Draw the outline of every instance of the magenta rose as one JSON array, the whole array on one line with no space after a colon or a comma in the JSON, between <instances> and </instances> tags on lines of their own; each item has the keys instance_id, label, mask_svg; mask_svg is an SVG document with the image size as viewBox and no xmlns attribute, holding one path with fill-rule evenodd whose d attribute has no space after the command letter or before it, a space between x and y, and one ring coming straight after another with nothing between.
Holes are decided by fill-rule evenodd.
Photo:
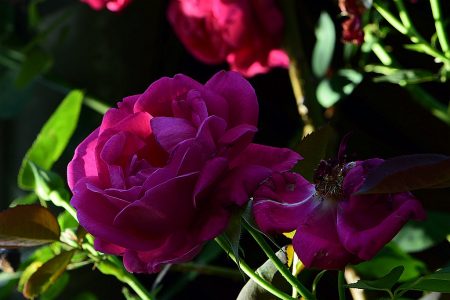
<instances>
[{"instance_id":1,"label":"magenta rose","mask_svg":"<svg viewBox=\"0 0 450 300\"><path fill-rule=\"evenodd\" d=\"M105 7L109 10L115 12L119 11L126 7L132 0L80 0L83 2L88 4L92 9L96 10L100 10L105 8Z\"/></svg>"},{"instance_id":2,"label":"magenta rose","mask_svg":"<svg viewBox=\"0 0 450 300\"><path fill-rule=\"evenodd\" d=\"M275 174L255 191L253 210L256 222L261 229L266 232L289 232L296 230L293 240L294 249L304 266L322 269L342 269L348 264L354 264L370 259L375 256L380 249L394 237L408 220L413 219L417 220L425 218L425 213L421 205L412 194L408 192L389 194L358 195L354 193L361 187L368 172L383 162L380 158L346 163L327 162L323 160L315 174L315 185L311 184L298 174L288 172Z\"/></svg>"},{"instance_id":3,"label":"magenta rose","mask_svg":"<svg viewBox=\"0 0 450 300\"><path fill-rule=\"evenodd\" d=\"M283 17L275 0L171 0L168 10L168 18L178 36L183 44L196 58L205 63L212 64L218 64L227 61L230 65L231 69L239 72L248 77L261 73L266 73L271 67L288 67L288 55L280 48L283 37Z\"/></svg>"},{"instance_id":4,"label":"magenta rose","mask_svg":"<svg viewBox=\"0 0 450 300\"><path fill-rule=\"evenodd\" d=\"M199 252L203 244L222 233L227 226L231 215L237 208L245 204L259 184L273 173L288 170L299 160L299 155L288 149L275 148L250 143L257 129L258 105L254 90L242 76L233 72L220 72L203 85L184 75L161 79L152 84L143 94L129 97L105 114L101 125L79 145L68 167L68 182L73 194L71 204L76 208L80 224L95 237L95 248L102 252L123 256L125 267L132 272L154 272L159 270L162 264L188 261Z\"/></svg>"}]
</instances>

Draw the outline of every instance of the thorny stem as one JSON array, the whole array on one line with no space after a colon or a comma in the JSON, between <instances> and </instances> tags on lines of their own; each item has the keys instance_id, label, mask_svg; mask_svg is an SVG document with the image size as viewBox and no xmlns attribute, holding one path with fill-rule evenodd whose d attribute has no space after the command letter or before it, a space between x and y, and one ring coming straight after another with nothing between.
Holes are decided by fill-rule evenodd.
<instances>
[{"instance_id":1,"label":"thorny stem","mask_svg":"<svg viewBox=\"0 0 450 300\"><path fill-rule=\"evenodd\" d=\"M274 265L278 270L283 277L297 290L303 298L307 300L310 299L315 299L314 295L305 287L303 285L296 277L292 275L290 271L278 258L275 253L270 246L265 240L263 236L244 221L243 224L244 228L249 232Z\"/></svg>"},{"instance_id":2,"label":"thorny stem","mask_svg":"<svg viewBox=\"0 0 450 300\"><path fill-rule=\"evenodd\" d=\"M275 296L281 299L286 300L295 300L291 297L273 286L268 282L259 276L241 259L237 260L237 259L234 255L232 250L227 243L223 238L219 236L215 240L217 243L228 255L240 268L241 270L255 282L263 288Z\"/></svg>"},{"instance_id":3,"label":"thorny stem","mask_svg":"<svg viewBox=\"0 0 450 300\"><path fill-rule=\"evenodd\" d=\"M298 27L296 12L296 0L284 0L280 2L283 8L286 23L285 30L286 49L289 57L289 74L291 83L296 100L299 114L304 124L303 136L313 131L315 127L321 125L323 121L318 103L316 99L313 79L303 47L303 43L301 37Z\"/></svg>"},{"instance_id":4,"label":"thorny stem","mask_svg":"<svg viewBox=\"0 0 450 300\"><path fill-rule=\"evenodd\" d=\"M411 20L402 0L393 0L396 4L399 11L400 21L385 7L381 4L379 0L375 0L373 5L380 15L387 21L397 30L401 33L409 37L410 40L415 44L420 46L424 52L433 57L437 59L446 65L450 64L450 58L446 57L443 53L439 52L426 41L415 28L412 23Z\"/></svg>"}]
</instances>

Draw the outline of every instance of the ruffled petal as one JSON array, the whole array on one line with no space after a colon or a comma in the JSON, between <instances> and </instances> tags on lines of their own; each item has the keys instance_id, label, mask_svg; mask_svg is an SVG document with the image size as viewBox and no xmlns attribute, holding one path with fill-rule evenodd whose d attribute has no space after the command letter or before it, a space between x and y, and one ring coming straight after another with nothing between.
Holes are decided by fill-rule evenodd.
<instances>
[{"instance_id":1,"label":"ruffled petal","mask_svg":"<svg viewBox=\"0 0 450 300\"><path fill-rule=\"evenodd\" d=\"M258 104L255 92L253 88L248 81L243 78L239 73L222 71L214 75L205 85L205 89L211 89L226 99L229 106L229 118L227 119L228 127L230 128L240 124L247 124L257 126L258 116Z\"/></svg>"},{"instance_id":2,"label":"ruffled petal","mask_svg":"<svg viewBox=\"0 0 450 300\"><path fill-rule=\"evenodd\" d=\"M97 176L98 172L96 166L95 149L99 130L98 128L93 132L76 148L74 156L70 163L68 164L67 173L68 184L70 189L73 190L78 181L86 177Z\"/></svg>"},{"instance_id":3,"label":"ruffled petal","mask_svg":"<svg viewBox=\"0 0 450 300\"><path fill-rule=\"evenodd\" d=\"M298 227L293 240L294 249L297 254L304 265L309 268L330 269L342 269L349 263L354 263L358 262L357 258L347 251L341 243L337 232L336 223L336 208L331 206L329 207L323 207L321 205Z\"/></svg>"},{"instance_id":4,"label":"ruffled petal","mask_svg":"<svg viewBox=\"0 0 450 300\"><path fill-rule=\"evenodd\" d=\"M181 118L167 117L154 117L151 121L151 125L156 141L160 144L163 149L169 153L171 153L176 146L181 142L188 139L194 138L197 132L196 128L192 126L190 122L186 120Z\"/></svg>"},{"instance_id":5,"label":"ruffled petal","mask_svg":"<svg viewBox=\"0 0 450 300\"><path fill-rule=\"evenodd\" d=\"M276 172L281 172L291 170L299 160L303 159L299 154L287 148L281 148L273 147L257 144L252 143L246 148L242 152L231 164L231 166L246 164L250 164L259 165L269 168Z\"/></svg>"},{"instance_id":6,"label":"ruffled petal","mask_svg":"<svg viewBox=\"0 0 450 300\"><path fill-rule=\"evenodd\" d=\"M137 101L134 107L134 112L140 112L142 111L150 113L153 117L162 116L166 116L168 117L173 116L172 107L172 101L185 98L187 92L193 89L201 89L203 88L201 84L187 76L179 74L171 78L166 77L162 78L150 85L148 89L143 93Z\"/></svg>"}]
</instances>

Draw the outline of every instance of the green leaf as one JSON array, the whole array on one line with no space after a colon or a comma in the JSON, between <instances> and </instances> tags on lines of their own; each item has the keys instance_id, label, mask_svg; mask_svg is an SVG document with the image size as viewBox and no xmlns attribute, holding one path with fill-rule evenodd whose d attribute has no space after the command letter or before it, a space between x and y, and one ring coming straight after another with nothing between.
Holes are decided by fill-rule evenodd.
<instances>
[{"instance_id":1,"label":"green leaf","mask_svg":"<svg viewBox=\"0 0 450 300\"><path fill-rule=\"evenodd\" d=\"M61 231L63 231L67 229L76 229L78 226L79 225L77 221L73 218L71 214L66 211L65 211L60 214L59 214L57 219L61 229Z\"/></svg>"},{"instance_id":2,"label":"green leaf","mask_svg":"<svg viewBox=\"0 0 450 300\"><path fill-rule=\"evenodd\" d=\"M369 172L364 183L357 193L360 194L386 193L391 193L404 192L418 189L429 188L441 188L450 187L450 157L439 154L415 154L396 157L387 160L377 167Z\"/></svg>"},{"instance_id":3,"label":"green leaf","mask_svg":"<svg viewBox=\"0 0 450 300\"><path fill-rule=\"evenodd\" d=\"M66 147L76 127L83 99L83 93L77 89L68 94L50 118L45 124L31 147L26 154L19 172L18 183L21 188L31 190L34 188L34 176L28 162L31 161L40 167L46 170L50 169L60 156Z\"/></svg>"},{"instance_id":4,"label":"green leaf","mask_svg":"<svg viewBox=\"0 0 450 300\"><path fill-rule=\"evenodd\" d=\"M33 298L45 292L50 286L56 282L59 277L63 274L66 268L73 256L76 250L75 249L69 251L63 252L49 260L40 267L33 273L25 284L23 293L26 298Z\"/></svg>"},{"instance_id":5,"label":"green leaf","mask_svg":"<svg viewBox=\"0 0 450 300\"><path fill-rule=\"evenodd\" d=\"M438 76L429 71L425 70L403 69L396 69L392 73L381 76L374 78L374 82L388 82L398 84L403 86L409 84L415 84L428 81L432 81L438 79Z\"/></svg>"},{"instance_id":6,"label":"green leaf","mask_svg":"<svg viewBox=\"0 0 450 300\"><path fill-rule=\"evenodd\" d=\"M22 64L17 78L16 79L15 85L20 88L27 86L32 80L49 70L53 63L52 57L47 53L41 49L37 48L33 48L30 52L26 54L25 60Z\"/></svg>"},{"instance_id":7,"label":"green leaf","mask_svg":"<svg viewBox=\"0 0 450 300\"><path fill-rule=\"evenodd\" d=\"M399 281L404 282L412 279L417 278L426 272L426 266L422 261L418 260L404 252L394 243L389 243L372 259L354 266L356 272L366 278L379 278L397 266L403 266L404 270L399 280Z\"/></svg>"},{"instance_id":8,"label":"green leaf","mask_svg":"<svg viewBox=\"0 0 450 300\"><path fill-rule=\"evenodd\" d=\"M10 207L14 207L20 205L27 205L36 203L38 200L37 194L33 192L26 195L25 196L14 199L9 206Z\"/></svg>"},{"instance_id":9,"label":"green leaf","mask_svg":"<svg viewBox=\"0 0 450 300\"><path fill-rule=\"evenodd\" d=\"M340 100L346 96L350 95L353 91L359 84L363 78L362 74L354 70L348 69L341 69L334 75L330 79L326 78L321 81L317 87L316 94L318 101L323 107L328 108L332 106Z\"/></svg>"},{"instance_id":10,"label":"green leaf","mask_svg":"<svg viewBox=\"0 0 450 300\"><path fill-rule=\"evenodd\" d=\"M241 218L242 212L239 213L234 213L231 218L228 224L228 226L224 233L222 234L223 236L230 246L232 250L235 257L236 257L238 266L239 266L239 254L240 246L239 248L242 231Z\"/></svg>"},{"instance_id":11,"label":"green leaf","mask_svg":"<svg viewBox=\"0 0 450 300\"><path fill-rule=\"evenodd\" d=\"M45 292L40 295L39 299L42 300L52 300L57 299L64 290L67 285L69 282L70 277L68 273L66 272L65 272L52 284L50 286Z\"/></svg>"},{"instance_id":12,"label":"green leaf","mask_svg":"<svg viewBox=\"0 0 450 300\"><path fill-rule=\"evenodd\" d=\"M253 280L249 280L244 286L241 290L236 300L265 300L274 299L274 296L268 292L268 291L261 287L255 282ZM274 284L276 280L275 287L282 283L285 283L285 279L279 282L276 277L278 271L274 264L273 264L271 260L268 260L255 271L255 272L268 282ZM282 263L287 264L286 248L284 248L279 250L276 254Z\"/></svg>"},{"instance_id":13,"label":"green leaf","mask_svg":"<svg viewBox=\"0 0 450 300\"><path fill-rule=\"evenodd\" d=\"M83 292L79 294L72 300L97 300L97 298L94 293L88 292Z\"/></svg>"},{"instance_id":14,"label":"green leaf","mask_svg":"<svg viewBox=\"0 0 450 300\"><path fill-rule=\"evenodd\" d=\"M43 263L39 261L34 261L28 265L22 273L19 281L18 284L17 290L22 293L23 293L24 288L26 283L29 279L31 276L31 275L35 273L39 267L41 267Z\"/></svg>"},{"instance_id":15,"label":"green leaf","mask_svg":"<svg viewBox=\"0 0 450 300\"><path fill-rule=\"evenodd\" d=\"M404 270L404 266L398 266L393 269L387 274L381 278L376 280L359 280L358 282L346 285L346 287L351 288L355 288L369 290L390 290L396 284Z\"/></svg>"},{"instance_id":16,"label":"green leaf","mask_svg":"<svg viewBox=\"0 0 450 300\"><path fill-rule=\"evenodd\" d=\"M40 245L59 240L60 230L57 220L49 210L43 207L36 205L28 205L24 206L17 206L6 210L0 213L0 247L7 248L28 247Z\"/></svg>"},{"instance_id":17,"label":"green leaf","mask_svg":"<svg viewBox=\"0 0 450 300\"><path fill-rule=\"evenodd\" d=\"M295 147L296 152L297 152L304 158L297 165L294 170L300 173L303 177L312 182L314 173L320 161L325 158L329 145L332 140L335 136L335 132L329 125L325 125L303 138L299 145Z\"/></svg>"},{"instance_id":18,"label":"green leaf","mask_svg":"<svg viewBox=\"0 0 450 300\"><path fill-rule=\"evenodd\" d=\"M32 171L34 182L34 188L36 195L40 198L44 200L48 200L49 196L52 191L61 190L64 185L63 181L59 175L53 172L44 170L40 168L31 161L28 161L28 166Z\"/></svg>"},{"instance_id":19,"label":"green leaf","mask_svg":"<svg viewBox=\"0 0 450 300\"><path fill-rule=\"evenodd\" d=\"M417 280L403 284L403 285L399 286L395 292L396 294L401 291L412 290L427 291L431 291L445 293L450 293L450 267L446 267L439 270L434 273L424 276Z\"/></svg>"},{"instance_id":20,"label":"green leaf","mask_svg":"<svg viewBox=\"0 0 450 300\"><path fill-rule=\"evenodd\" d=\"M328 13L322 12L319 18L317 26L315 31L316 39L316 43L313 50L312 57L312 70L315 76L319 78L324 76L328 69L332 59L335 45L336 35L334 24L331 18Z\"/></svg>"},{"instance_id":21,"label":"green leaf","mask_svg":"<svg viewBox=\"0 0 450 300\"><path fill-rule=\"evenodd\" d=\"M411 221L406 224L398 234L394 237L393 241L403 250L407 252L417 252L425 250L445 240L450 233L450 214L444 212L428 211L427 214L427 219L424 221Z\"/></svg>"}]
</instances>

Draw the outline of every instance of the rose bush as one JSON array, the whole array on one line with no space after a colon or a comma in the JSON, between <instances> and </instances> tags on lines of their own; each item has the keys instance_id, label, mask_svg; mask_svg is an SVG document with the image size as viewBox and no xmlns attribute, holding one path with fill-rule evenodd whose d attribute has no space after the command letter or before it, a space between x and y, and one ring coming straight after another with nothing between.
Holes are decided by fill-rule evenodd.
<instances>
[{"instance_id":1,"label":"rose bush","mask_svg":"<svg viewBox=\"0 0 450 300\"><path fill-rule=\"evenodd\" d=\"M103 252L123 256L125 267L131 272L154 272L159 270L162 264L189 260L198 253L205 242L214 238L226 228L231 215L237 207L244 205L259 184L273 173L288 170L299 160L299 155L288 149L269 147L250 143L257 129L258 105L254 90L242 76L233 72L220 72L203 85L184 75L161 79L152 84L143 94L125 98L119 105L106 113L100 126L79 145L68 167L68 182L73 194L71 204L76 208L80 224L95 237L95 248Z\"/></svg>"},{"instance_id":2,"label":"rose bush","mask_svg":"<svg viewBox=\"0 0 450 300\"><path fill-rule=\"evenodd\" d=\"M127 6L133 0L80 0L83 2L88 4L92 9L96 10L100 10L105 8L105 6L108 10L116 12L121 10Z\"/></svg>"},{"instance_id":3,"label":"rose bush","mask_svg":"<svg viewBox=\"0 0 450 300\"><path fill-rule=\"evenodd\" d=\"M184 45L196 58L205 63L212 64L218 64L227 61L230 65L232 70L238 71L246 76L252 76L259 73L264 73L273 67L288 67L288 58L286 53L280 49L283 36L283 17L275 0L236 0L232 1L218 0L171 0L168 10L168 18L178 36Z\"/></svg>"},{"instance_id":4,"label":"rose bush","mask_svg":"<svg viewBox=\"0 0 450 300\"><path fill-rule=\"evenodd\" d=\"M380 158L346 163L327 162L323 160L315 175L315 185L310 183L298 174L288 172L274 175L255 191L253 210L256 222L261 229L266 232L289 232L296 230L293 240L293 244L295 251L305 266L323 269L342 269L348 264L355 264L372 258L387 243L393 238L409 219L425 219L425 213L421 205L411 193L379 194L361 195L355 194L363 183L368 172L383 162Z\"/></svg>"}]
</instances>

